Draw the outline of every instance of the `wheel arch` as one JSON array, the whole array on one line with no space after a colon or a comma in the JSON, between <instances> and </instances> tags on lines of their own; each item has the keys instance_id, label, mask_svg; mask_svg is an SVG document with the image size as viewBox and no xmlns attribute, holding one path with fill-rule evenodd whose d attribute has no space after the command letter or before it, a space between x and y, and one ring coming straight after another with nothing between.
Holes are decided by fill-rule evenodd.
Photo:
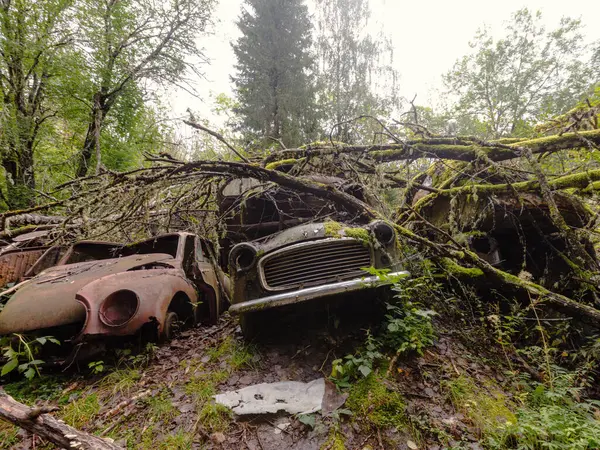
<instances>
[{"instance_id":1,"label":"wheel arch","mask_svg":"<svg viewBox=\"0 0 600 450\"><path fill-rule=\"evenodd\" d=\"M195 317L196 305L192 301L188 295L188 294L182 291L177 291L171 300L167 308L167 312L174 312L178 315L179 319L185 322L192 321L192 323L195 323Z\"/></svg>"}]
</instances>

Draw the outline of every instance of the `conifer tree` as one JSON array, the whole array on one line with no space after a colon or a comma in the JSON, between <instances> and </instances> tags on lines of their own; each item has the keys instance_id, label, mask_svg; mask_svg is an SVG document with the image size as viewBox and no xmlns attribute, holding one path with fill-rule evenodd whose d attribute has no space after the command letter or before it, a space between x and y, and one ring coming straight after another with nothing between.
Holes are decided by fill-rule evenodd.
<instances>
[{"instance_id":1,"label":"conifer tree","mask_svg":"<svg viewBox=\"0 0 600 450\"><path fill-rule=\"evenodd\" d=\"M317 119L315 101L315 85L313 79L314 58L311 52L312 36L307 7L302 0L246 0L241 16L237 23L242 35L233 46L237 61L236 67L237 73L233 79L239 104L237 111L241 117L241 129L252 139L258 139L262 145L271 139L281 140L286 146L293 146L312 139L317 127Z\"/></svg>"}]
</instances>

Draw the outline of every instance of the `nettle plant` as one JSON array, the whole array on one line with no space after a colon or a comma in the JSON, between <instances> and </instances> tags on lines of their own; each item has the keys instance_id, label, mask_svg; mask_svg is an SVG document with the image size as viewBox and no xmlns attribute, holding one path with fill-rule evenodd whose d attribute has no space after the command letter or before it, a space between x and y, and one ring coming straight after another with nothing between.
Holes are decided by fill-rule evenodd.
<instances>
[{"instance_id":1,"label":"nettle plant","mask_svg":"<svg viewBox=\"0 0 600 450\"><path fill-rule=\"evenodd\" d=\"M333 361L331 378L339 387L347 387L352 380L370 375L378 365L388 361L387 355L394 354L394 360L401 356L412 353L422 355L424 349L433 344L436 336L432 321L437 312L423 307L419 300L435 293L435 287L428 278L397 280L392 289L395 294L392 300L386 304L387 312L380 331L375 336L368 329L365 344L355 353ZM385 272L376 275L386 276Z\"/></svg>"},{"instance_id":2,"label":"nettle plant","mask_svg":"<svg viewBox=\"0 0 600 450\"><path fill-rule=\"evenodd\" d=\"M30 338L24 335L18 334L14 334L11 336L0 338L0 347L4 356L6 361L1 370L0 377L3 377L16 370L28 379L33 379L36 375L40 377L40 366L45 362L39 358L42 347L48 343L59 345L61 344L56 338L49 336Z\"/></svg>"}]
</instances>

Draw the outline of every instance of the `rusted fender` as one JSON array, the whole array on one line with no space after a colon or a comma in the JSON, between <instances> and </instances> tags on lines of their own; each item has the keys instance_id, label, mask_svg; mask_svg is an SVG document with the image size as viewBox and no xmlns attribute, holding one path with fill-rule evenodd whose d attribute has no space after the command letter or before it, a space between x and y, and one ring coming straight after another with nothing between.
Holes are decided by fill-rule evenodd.
<instances>
[{"instance_id":1,"label":"rusted fender","mask_svg":"<svg viewBox=\"0 0 600 450\"><path fill-rule=\"evenodd\" d=\"M151 254L147 255L137 255L115 259L101 260L54 267L46 270L22 286L11 298L0 313L0 334L28 331L76 323L85 321L85 309L75 300L77 292L88 284L107 275L124 272L128 278L138 271L131 272L135 267L156 262L166 262L173 261L172 256L165 254ZM128 287L125 280L121 288ZM147 273L151 271L141 271Z\"/></svg>"},{"instance_id":2,"label":"rusted fender","mask_svg":"<svg viewBox=\"0 0 600 450\"><path fill-rule=\"evenodd\" d=\"M76 298L85 308L86 314L85 324L80 334L75 340L82 340L85 336L102 335L124 336L134 334L145 324L152 321L157 321L160 333L170 303L178 293L185 293L192 304L196 304L198 299L195 287L186 279L182 269L150 269L109 275L98 279L90 283L77 293ZM137 311L129 321L121 326L108 326L100 320L100 308L103 301L107 296L117 291L125 289L134 292L139 299Z\"/></svg>"}]
</instances>

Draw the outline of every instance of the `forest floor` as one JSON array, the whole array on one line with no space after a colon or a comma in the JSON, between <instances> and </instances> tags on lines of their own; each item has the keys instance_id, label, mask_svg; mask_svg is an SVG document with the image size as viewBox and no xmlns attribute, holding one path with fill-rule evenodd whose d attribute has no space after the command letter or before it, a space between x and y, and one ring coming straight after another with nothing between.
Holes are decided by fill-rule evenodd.
<instances>
[{"instance_id":1,"label":"forest floor","mask_svg":"<svg viewBox=\"0 0 600 450\"><path fill-rule=\"evenodd\" d=\"M397 361L391 371L377 371L341 389L349 395L341 409L324 417L318 413L300 419L286 414L237 417L211 400L214 394L255 384L291 380L306 382L331 375L332 361L355 351L365 340L365 330L380 318L372 315L331 312L324 314L313 314L271 324L268 336L257 343L245 344L235 319L226 314L217 325L186 330L168 344L148 347L144 351L117 350L114 362L95 362L96 374L87 365L61 373L45 370L39 379L5 384L6 392L26 404L57 404L61 409L57 415L74 427L110 438L128 448L154 449L201 448L266 450L299 449L402 449L483 448L482 437L487 426L513 420L515 380L507 378L505 357L498 348L484 344L476 330L469 330L440 315L434 320L438 338L421 356L414 355ZM53 447L12 426L0 422L0 448L35 449Z\"/></svg>"}]
</instances>

